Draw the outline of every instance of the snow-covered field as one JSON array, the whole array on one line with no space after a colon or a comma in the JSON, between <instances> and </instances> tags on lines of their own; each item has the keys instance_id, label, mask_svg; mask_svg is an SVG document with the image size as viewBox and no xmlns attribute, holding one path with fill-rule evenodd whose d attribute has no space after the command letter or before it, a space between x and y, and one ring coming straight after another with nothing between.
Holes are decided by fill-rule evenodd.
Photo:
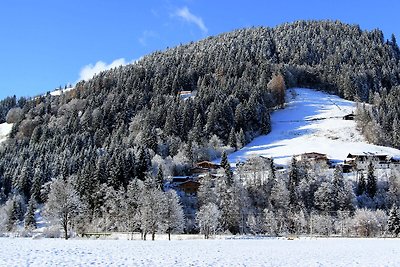
<instances>
[{"instance_id":1,"label":"snow-covered field","mask_svg":"<svg viewBox=\"0 0 400 267\"><path fill-rule=\"evenodd\" d=\"M341 119L343 116L356 111L356 103L351 101L344 100L339 97L310 89L304 89L296 88L287 91L287 105L284 109L276 111L271 115L272 127L272 131L270 134L258 137L245 147L238 151L229 155L228 159L232 164L250 157L258 155L273 157L277 164L287 164L291 157L295 155L307 152L317 152L327 154L330 159L337 161L343 161L349 153L361 153L366 152L383 153L392 156L400 157L400 151L396 149L368 144L363 137L356 129L355 121Z\"/></svg>"},{"instance_id":2,"label":"snow-covered field","mask_svg":"<svg viewBox=\"0 0 400 267\"><path fill-rule=\"evenodd\" d=\"M12 127L12 124L4 123L2 124L0 124L0 143L6 140L7 136L11 131Z\"/></svg>"},{"instance_id":3,"label":"snow-covered field","mask_svg":"<svg viewBox=\"0 0 400 267\"><path fill-rule=\"evenodd\" d=\"M197 240L175 241L153 241L103 240L76 240L46 239L32 240L34 239L0 238L0 266L400 266L400 239L297 239L293 240L273 239L239 240Z\"/></svg>"}]
</instances>

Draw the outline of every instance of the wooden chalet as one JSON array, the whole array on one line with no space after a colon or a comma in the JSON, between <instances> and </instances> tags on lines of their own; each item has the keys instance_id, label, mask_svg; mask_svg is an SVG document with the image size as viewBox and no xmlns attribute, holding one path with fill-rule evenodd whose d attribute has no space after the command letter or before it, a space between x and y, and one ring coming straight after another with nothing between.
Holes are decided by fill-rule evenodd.
<instances>
[{"instance_id":1,"label":"wooden chalet","mask_svg":"<svg viewBox=\"0 0 400 267\"><path fill-rule=\"evenodd\" d=\"M353 170L353 166L349 164L343 164L341 165L342 169L342 172L345 173L349 173Z\"/></svg>"},{"instance_id":2,"label":"wooden chalet","mask_svg":"<svg viewBox=\"0 0 400 267\"><path fill-rule=\"evenodd\" d=\"M179 184L180 183L185 182L191 179L191 177L189 176L176 176L172 177L171 183L175 184Z\"/></svg>"},{"instance_id":3,"label":"wooden chalet","mask_svg":"<svg viewBox=\"0 0 400 267\"><path fill-rule=\"evenodd\" d=\"M190 172L192 176L203 176L207 174L216 173L219 168L221 168L221 166L212 162L207 161L203 161L198 163L192 168L191 168Z\"/></svg>"},{"instance_id":4,"label":"wooden chalet","mask_svg":"<svg viewBox=\"0 0 400 267\"><path fill-rule=\"evenodd\" d=\"M196 195L199 188L200 184L199 182L192 180L188 180L184 182L178 184L177 187L187 195Z\"/></svg>"},{"instance_id":5,"label":"wooden chalet","mask_svg":"<svg viewBox=\"0 0 400 267\"><path fill-rule=\"evenodd\" d=\"M300 154L295 156L295 159L299 161L312 161L317 162L324 163L328 164L329 160L326 154L315 152L305 152L307 153Z\"/></svg>"},{"instance_id":6,"label":"wooden chalet","mask_svg":"<svg viewBox=\"0 0 400 267\"><path fill-rule=\"evenodd\" d=\"M221 167L221 165L211 162L207 161L201 161L203 162L198 162L196 165L196 167L207 169L217 169Z\"/></svg>"},{"instance_id":7,"label":"wooden chalet","mask_svg":"<svg viewBox=\"0 0 400 267\"><path fill-rule=\"evenodd\" d=\"M344 165L345 164L351 165L354 169L361 170L365 170L367 169L370 162L372 162L373 163L375 168L384 169L389 168L389 166L391 162L391 160L389 156L385 154L380 154L369 152L363 152L365 153L355 154L351 154L350 152L344 161Z\"/></svg>"},{"instance_id":8,"label":"wooden chalet","mask_svg":"<svg viewBox=\"0 0 400 267\"><path fill-rule=\"evenodd\" d=\"M170 182L170 188L183 192L186 195L196 195L200 184L197 179L192 176L173 176Z\"/></svg>"}]
</instances>

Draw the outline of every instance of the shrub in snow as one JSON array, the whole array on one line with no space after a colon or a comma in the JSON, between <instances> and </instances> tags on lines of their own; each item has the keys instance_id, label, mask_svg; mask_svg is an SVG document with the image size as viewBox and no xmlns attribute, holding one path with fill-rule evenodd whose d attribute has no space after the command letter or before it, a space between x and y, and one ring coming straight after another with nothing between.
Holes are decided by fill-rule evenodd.
<instances>
[{"instance_id":1,"label":"shrub in snow","mask_svg":"<svg viewBox=\"0 0 400 267\"><path fill-rule=\"evenodd\" d=\"M329 215L312 215L311 218L311 224L312 234L316 234L329 236L333 231L333 220L331 216Z\"/></svg>"},{"instance_id":2,"label":"shrub in snow","mask_svg":"<svg viewBox=\"0 0 400 267\"><path fill-rule=\"evenodd\" d=\"M32 237L33 234L32 231L24 229L24 228L18 230L18 235L19 237L23 237L27 238L28 237Z\"/></svg>"},{"instance_id":3,"label":"shrub in snow","mask_svg":"<svg viewBox=\"0 0 400 267\"><path fill-rule=\"evenodd\" d=\"M50 226L43 229L43 237L48 238L60 238L62 236L61 231L59 226Z\"/></svg>"},{"instance_id":4,"label":"shrub in snow","mask_svg":"<svg viewBox=\"0 0 400 267\"><path fill-rule=\"evenodd\" d=\"M375 236L379 233L382 226L382 221L378 220L377 215L378 211L373 211L366 209L358 209L357 211L356 209L353 219L353 227L356 234L360 236L367 237ZM379 216L381 216L380 213Z\"/></svg>"}]
</instances>

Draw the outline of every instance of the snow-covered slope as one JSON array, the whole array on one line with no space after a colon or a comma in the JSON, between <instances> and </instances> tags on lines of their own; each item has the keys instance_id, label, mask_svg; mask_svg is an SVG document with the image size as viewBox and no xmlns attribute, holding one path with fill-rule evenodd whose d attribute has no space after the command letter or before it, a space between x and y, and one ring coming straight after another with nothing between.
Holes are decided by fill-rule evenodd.
<instances>
[{"instance_id":1,"label":"snow-covered slope","mask_svg":"<svg viewBox=\"0 0 400 267\"><path fill-rule=\"evenodd\" d=\"M337 161L343 161L349 153L357 153L368 152L383 153L392 156L400 157L400 151L396 149L368 144L363 137L356 129L355 121L349 120L343 120L343 116L355 112L356 106L355 102L344 100L339 97L310 89L303 89L298 88L288 90L286 97L288 105L283 109L275 112L271 115L272 127L272 131L270 134L258 137L245 147L238 151L229 155L229 162L234 163L244 160L252 156L260 155L273 157L276 164L287 164L292 156L307 152L317 152L327 154L330 159Z\"/></svg>"},{"instance_id":2,"label":"snow-covered slope","mask_svg":"<svg viewBox=\"0 0 400 267\"><path fill-rule=\"evenodd\" d=\"M12 127L12 124L4 123L2 124L0 124L0 143L6 140L7 136L11 131Z\"/></svg>"}]
</instances>

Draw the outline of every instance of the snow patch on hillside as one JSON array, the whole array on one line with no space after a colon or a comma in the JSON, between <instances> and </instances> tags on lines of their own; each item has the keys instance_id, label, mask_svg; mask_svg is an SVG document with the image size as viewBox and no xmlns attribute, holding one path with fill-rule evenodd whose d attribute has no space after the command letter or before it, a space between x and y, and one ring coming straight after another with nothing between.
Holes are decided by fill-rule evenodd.
<instances>
[{"instance_id":1,"label":"snow patch on hillside","mask_svg":"<svg viewBox=\"0 0 400 267\"><path fill-rule=\"evenodd\" d=\"M50 92L50 95L55 96L59 96L74 89L74 87L70 87L65 89L60 89Z\"/></svg>"},{"instance_id":2,"label":"snow patch on hillside","mask_svg":"<svg viewBox=\"0 0 400 267\"><path fill-rule=\"evenodd\" d=\"M240 150L229 155L228 159L233 164L253 156L262 156L273 157L276 164L287 165L293 155L301 154L307 152L317 152L327 154L330 159L341 163L349 153L357 153L370 152L386 154L392 156L400 157L400 150L387 147L379 146L367 143L362 135L357 131L355 121L349 120L343 120L343 116L354 113L356 109L356 103L351 101L345 100L337 96L310 89L298 88L287 90L286 100L287 104L284 109L276 111L271 114L272 131L267 135L259 136L246 146Z\"/></svg>"},{"instance_id":3,"label":"snow patch on hillside","mask_svg":"<svg viewBox=\"0 0 400 267\"><path fill-rule=\"evenodd\" d=\"M0 143L6 140L8 135L11 131L12 127L13 124L3 123L4 124L0 124Z\"/></svg>"}]
</instances>

